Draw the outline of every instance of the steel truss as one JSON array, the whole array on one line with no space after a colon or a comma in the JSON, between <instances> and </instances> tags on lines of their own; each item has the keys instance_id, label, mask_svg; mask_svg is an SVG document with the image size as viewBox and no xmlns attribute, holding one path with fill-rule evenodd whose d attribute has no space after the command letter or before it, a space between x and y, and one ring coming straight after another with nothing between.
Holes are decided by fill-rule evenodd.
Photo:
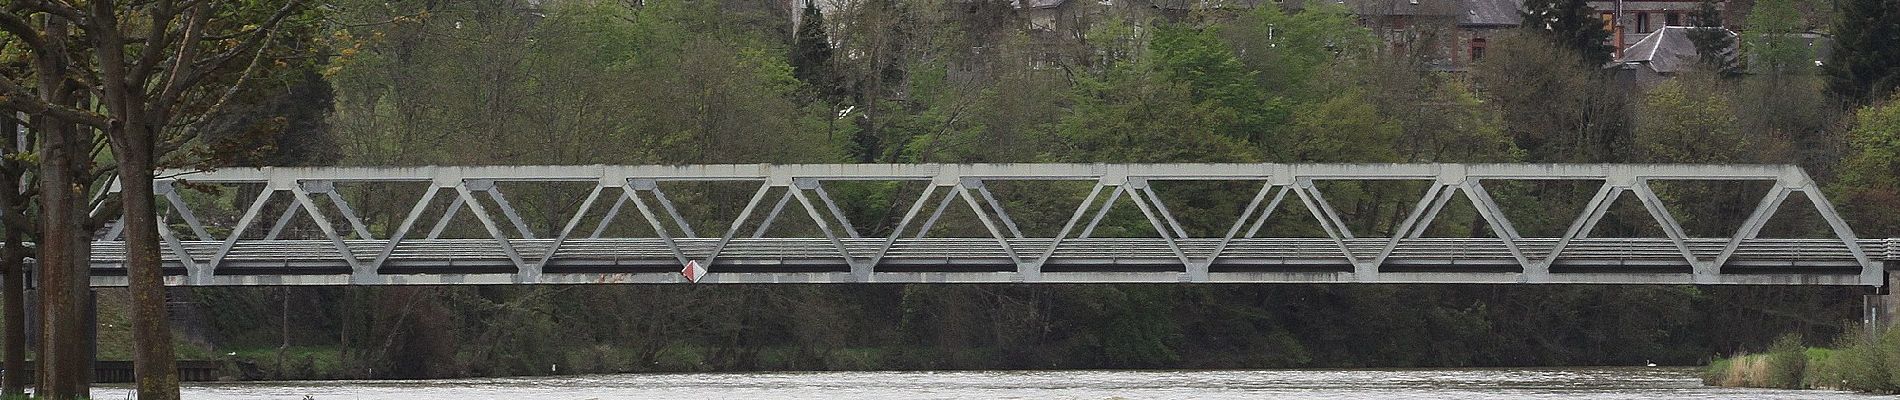
<instances>
[{"instance_id":1,"label":"steel truss","mask_svg":"<svg viewBox=\"0 0 1900 400\"><path fill-rule=\"evenodd\" d=\"M1779 165L1466 164L879 164L619 166L345 167L233 169L162 174L155 187L195 240L184 240L171 224L160 224L170 285L534 283L683 283L676 270L691 260L712 268L704 282L1357 282L1805 284L1884 286L1883 263L1897 254L1893 240L1859 240L1802 169ZM1657 180L1765 181L1773 186L1737 231L1725 238L1690 238L1649 184ZM1523 237L1485 186L1485 181L1576 180L1601 182L1599 189L1561 237ZM1427 181L1430 187L1388 238L1357 236L1314 184L1318 181L1390 181ZM1220 237L1191 237L1149 182L1198 180L1250 181L1259 185L1246 208ZM986 183L998 181L1083 181L1094 185L1053 237L1027 236ZM874 237L857 232L825 185L836 181L906 181L926 184L890 233ZM695 229L661 188L660 182L758 181L758 186L731 225L720 233ZM538 238L496 182L578 182L594 186L556 235ZM389 237L377 238L336 187L337 183L404 182L427 186ZM264 188L235 222L222 225L197 218L178 188L188 184L261 184ZM1799 195L1814 205L1834 237L1825 239L1770 239L1757 237L1789 197ZM1665 233L1659 238L1594 238L1589 235L1622 196L1634 196ZM1468 202L1496 238L1443 239L1422 237L1451 201ZM1324 239L1258 237L1274 210L1294 200L1311 214L1279 218L1312 218L1326 234ZM1093 238L1111 207L1126 198L1154 230L1155 239ZM99 235L93 258L96 285L123 285L121 228L116 223ZM964 207L975 212L988 238L934 238L926 236L947 210ZM656 237L602 237L627 202ZM451 218L466 207L490 237L477 240L440 238ZM790 213L814 223L823 237L767 238L767 229ZM408 238L440 192L453 192L447 211L422 239ZM285 193L291 199L262 238L244 239L242 234L266 218L266 204ZM323 240L278 239L299 213L313 220ZM613 206L598 221L588 221L589 211L610 198ZM749 234L740 229L761 212L766 216ZM576 231L584 222L598 226L590 234Z\"/></svg>"}]
</instances>

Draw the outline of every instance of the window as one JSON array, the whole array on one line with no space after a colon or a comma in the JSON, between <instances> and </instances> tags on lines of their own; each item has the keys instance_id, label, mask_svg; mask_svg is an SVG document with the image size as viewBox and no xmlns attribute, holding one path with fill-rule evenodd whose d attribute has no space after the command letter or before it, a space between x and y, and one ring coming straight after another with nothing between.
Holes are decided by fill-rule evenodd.
<instances>
[{"instance_id":1,"label":"window","mask_svg":"<svg viewBox=\"0 0 1900 400\"><path fill-rule=\"evenodd\" d=\"M1486 39L1482 38L1472 38L1470 45L1470 61L1475 62L1481 60L1484 56L1486 44Z\"/></svg>"},{"instance_id":2,"label":"window","mask_svg":"<svg viewBox=\"0 0 1900 400\"><path fill-rule=\"evenodd\" d=\"M1637 33L1647 33L1651 31L1649 28L1649 14L1640 12L1635 14L1636 16Z\"/></svg>"},{"instance_id":3,"label":"window","mask_svg":"<svg viewBox=\"0 0 1900 400\"><path fill-rule=\"evenodd\" d=\"M1603 30L1608 31L1614 32L1615 28L1614 23L1615 18L1613 13L1600 13L1600 18L1603 23Z\"/></svg>"},{"instance_id":4,"label":"window","mask_svg":"<svg viewBox=\"0 0 1900 400\"><path fill-rule=\"evenodd\" d=\"M1681 14L1677 13L1665 13L1666 26L1681 26Z\"/></svg>"}]
</instances>

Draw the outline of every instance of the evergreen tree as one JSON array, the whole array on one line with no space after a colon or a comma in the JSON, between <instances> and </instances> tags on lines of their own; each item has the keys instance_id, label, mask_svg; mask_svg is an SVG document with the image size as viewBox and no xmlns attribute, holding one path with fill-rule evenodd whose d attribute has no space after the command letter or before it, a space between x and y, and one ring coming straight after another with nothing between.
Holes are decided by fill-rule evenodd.
<instances>
[{"instance_id":1,"label":"evergreen tree","mask_svg":"<svg viewBox=\"0 0 1900 400\"><path fill-rule=\"evenodd\" d=\"M1595 10L1586 4L1586 0L1529 0L1524 3L1523 26L1546 36L1557 43L1579 54L1587 66L1598 66L1610 61L1614 48L1608 43L1611 33L1605 30Z\"/></svg>"},{"instance_id":2,"label":"evergreen tree","mask_svg":"<svg viewBox=\"0 0 1900 400\"><path fill-rule=\"evenodd\" d=\"M1856 103L1864 103L1885 97L1900 85L1900 4L1890 0L1841 0L1839 18L1834 27L1834 47L1825 68L1830 78L1829 91L1845 100Z\"/></svg>"},{"instance_id":3,"label":"evergreen tree","mask_svg":"<svg viewBox=\"0 0 1900 400\"><path fill-rule=\"evenodd\" d=\"M813 2L807 1L799 25L796 30L790 62L793 68L793 73L796 78L816 88L818 92L828 97L839 95L837 82L830 66L833 53L822 13Z\"/></svg>"},{"instance_id":4,"label":"evergreen tree","mask_svg":"<svg viewBox=\"0 0 1900 400\"><path fill-rule=\"evenodd\" d=\"M1702 63L1711 69L1725 76L1737 76L1740 72L1735 62L1734 52L1734 36L1724 28L1721 13L1714 0L1702 0L1698 8L1692 15L1694 29L1687 34L1695 47Z\"/></svg>"}]
</instances>

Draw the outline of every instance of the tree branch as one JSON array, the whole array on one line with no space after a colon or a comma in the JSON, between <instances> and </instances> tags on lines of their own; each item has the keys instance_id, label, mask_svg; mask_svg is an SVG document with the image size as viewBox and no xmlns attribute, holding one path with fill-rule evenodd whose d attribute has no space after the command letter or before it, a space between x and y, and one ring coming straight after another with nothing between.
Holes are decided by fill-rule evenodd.
<instances>
[{"instance_id":1,"label":"tree branch","mask_svg":"<svg viewBox=\"0 0 1900 400\"><path fill-rule=\"evenodd\" d=\"M48 103L19 86L9 77L0 77L0 101L4 101L8 106L20 111L32 114L43 114L64 121L81 124L100 129L107 129L109 119L105 116L92 111Z\"/></svg>"},{"instance_id":2,"label":"tree branch","mask_svg":"<svg viewBox=\"0 0 1900 400\"><path fill-rule=\"evenodd\" d=\"M25 42L26 47L35 52L43 51L44 42L38 31L34 30L24 19L10 11L0 11L0 29L12 34L18 37Z\"/></svg>"},{"instance_id":3,"label":"tree branch","mask_svg":"<svg viewBox=\"0 0 1900 400\"><path fill-rule=\"evenodd\" d=\"M259 29L255 32L240 45L205 60L201 63L192 63L193 71L182 80L172 82L156 99L157 109L167 109L181 98L185 89L193 87L208 76L220 66L239 55L251 51L252 47L257 47L274 32L279 24L303 4L303 0L290 0L264 23L259 25Z\"/></svg>"}]
</instances>

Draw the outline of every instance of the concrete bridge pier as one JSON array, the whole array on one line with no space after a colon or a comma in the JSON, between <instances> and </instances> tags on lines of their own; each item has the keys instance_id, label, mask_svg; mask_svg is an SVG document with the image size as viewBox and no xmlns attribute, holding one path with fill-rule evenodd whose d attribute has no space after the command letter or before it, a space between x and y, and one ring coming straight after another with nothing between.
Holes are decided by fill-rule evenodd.
<instances>
[{"instance_id":1,"label":"concrete bridge pier","mask_svg":"<svg viewBox=\"0 0 1900 400\"><path fill-rule=\"evenodd\" d=\"M1900 271L1890 270L1885 272L1886 284L1878 288L1875 293L1864 296L1863 301L1863 323L1870 337L1876 337L1894 328L1897 319L1900 315L1900 295L1893 294L1891 285L1896 282L1900 282Z\"/></svg>"}]
</instances>

